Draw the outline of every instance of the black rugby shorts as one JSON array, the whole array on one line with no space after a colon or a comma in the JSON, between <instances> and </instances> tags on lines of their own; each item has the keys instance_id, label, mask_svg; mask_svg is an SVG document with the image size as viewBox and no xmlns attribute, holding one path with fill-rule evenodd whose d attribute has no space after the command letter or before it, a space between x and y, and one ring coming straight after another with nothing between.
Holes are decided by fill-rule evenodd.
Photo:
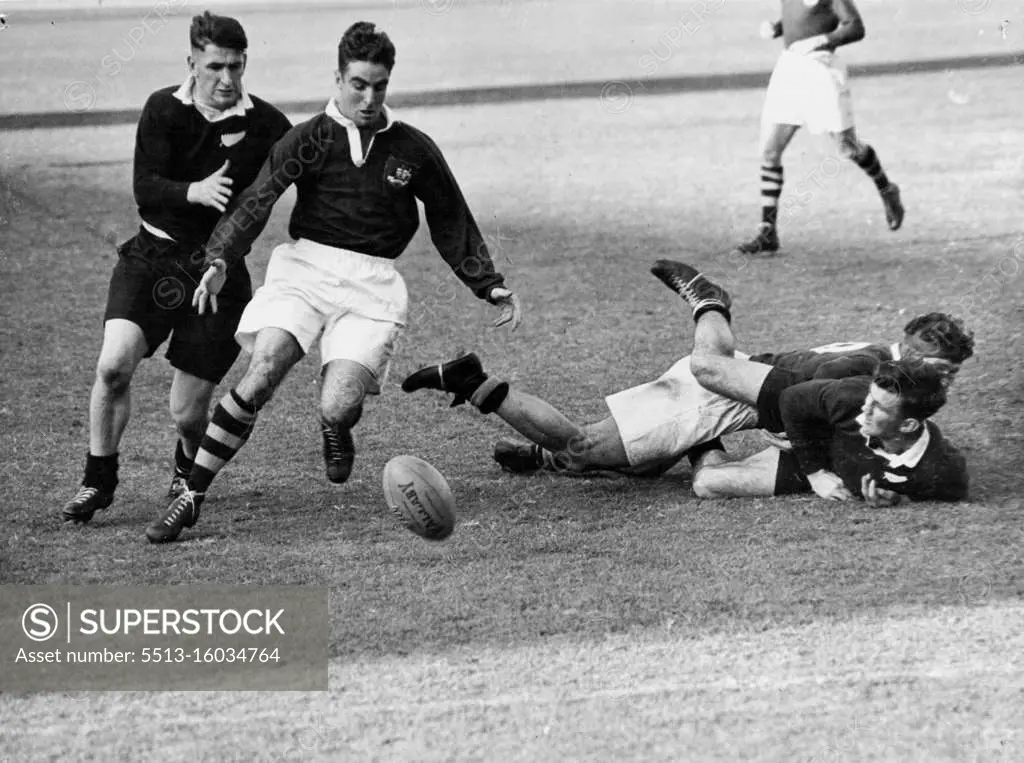
<instances>
[{"instance_id":1,"label":"black rugby shorts","mask_svg":"<svg viewBox=\"0 0 1024 763\"><path fill-rule=\"evenodd\" d=\"M111 277L104 320L121 319L130 321L141 327L147 343L146 357L151 357L170 336L166 357L174 368L216 384L228 373L240 351L234 335L244 309L252 295L251 281L244 261L230 270L224 287L218 297L218 313L211 314L209 307L201 317L192 305L193 294L204 270L201 257L195 255L196 248L160 238L141 227L138 234L118 247L118 260Z\"/></svg>"}]
</instances>

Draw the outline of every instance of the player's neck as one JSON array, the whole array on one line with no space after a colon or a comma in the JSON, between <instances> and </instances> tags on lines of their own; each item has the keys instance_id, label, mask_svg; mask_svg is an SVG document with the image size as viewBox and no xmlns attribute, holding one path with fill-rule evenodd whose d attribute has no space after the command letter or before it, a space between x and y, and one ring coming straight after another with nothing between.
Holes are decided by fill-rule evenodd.
<instances>
[{"instance_id":1,"label":"player's neck","mask_svg":"<svg viewBox=\"0 0 1024 763\"><path fill-rule=\"evenodd\" d=\"M909 435L899 435L890 439L884 439L881 441L883 449L887 452L898 455L904 453L915 445L923 434L923 425Z\"/></svg>"}]
</instances>

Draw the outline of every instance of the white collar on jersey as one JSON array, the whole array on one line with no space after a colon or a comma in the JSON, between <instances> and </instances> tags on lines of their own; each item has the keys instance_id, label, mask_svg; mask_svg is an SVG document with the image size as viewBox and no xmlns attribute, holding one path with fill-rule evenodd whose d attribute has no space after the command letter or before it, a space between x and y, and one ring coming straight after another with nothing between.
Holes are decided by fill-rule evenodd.
<instances>
[{"instance_id":1,"label":"white collar on jersey","mask_svg":"<svg viewBox=\"0 0 1024 763\"><path fill-rule=\"evenodd\" d=\"M326 115L331 118L346 129L349 140L351 159L356 167L361 167L365 164L366 158L372 149L376 135L391 128L396 121L393 113L386 104L381 106L386 122L384 127L375 132L364 155L362 151L362 143L358 128L353 121L343 115L332 98L328 102L325 108Z\"/></svg>"},{"instance_id":2,"label":"white collar on jersey","mask_svg":"<svg viewBox=\"0 0 1024 763\"><path fill-rule=\"evenodd\" d=\"M870 444L870 438L864 437L865 441L873 452L883 457L890 468L901 467L912 468L916 467L930 444L930 432L927 422L922 422L923 430L921 435L911 448L899 454L890 453L881 448L873 448ZM860 414L857 418L857 423L863 425L864 414Z\"/></svg>"},{"instance_id":3,"label":"white collar on jersey","mask_svg":"<svg viewBox=\"0 0 1024 763\"><path fill-rule=\"evenodd\" d=\"M195 81L194 76L190 73L180 87L172 94L186 106L195 105L198 112L211 123L218 122L233 116L244 116L245 112L254 107L253 103L244 86L241 86L241 96L238 102L232 107L223 111L216 111L202 107L193 100L193 92Z\"/></svg>"}]
</instances>

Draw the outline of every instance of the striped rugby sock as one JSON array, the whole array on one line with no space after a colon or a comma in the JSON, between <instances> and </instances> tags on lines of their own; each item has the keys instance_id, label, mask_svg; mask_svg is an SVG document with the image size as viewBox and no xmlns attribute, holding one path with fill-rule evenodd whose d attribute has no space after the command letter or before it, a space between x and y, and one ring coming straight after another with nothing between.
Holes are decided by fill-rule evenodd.
<instances>
[{"instance_id":1,"label":"striped rugby sock","mask_svg":"<svg viewBox=\"0 0 1024 763\"><path fill-rule=\"evenodd\" d=\"M778 205L783 185L784 175L782 166L761 166L761 188L762 222L775 226L777 222Z\"/></svg>"},{"instance_id":2,"label":"striped rugby sock","mask_svg":"<svg viewBox=\"0 0 1024 763\"><path fill-rule=\"evenodd\" d=\"M854 161L872 180L879 191L883 191L889 186L889 181L883 169L875 151L872 146L865 143L863 149L859 154L854 157Z\"/></svg>"},{"instance_id":3,"label":"striped rugby sock","mask_svg":"<svg viewBox=\"0 0 1024 763\"><path fill-rule=\"evenodd\" d=\"M235 455L244 446L252 431L257 415L256 409L231 390L220 402L215 409L196 456L194 465L188 481L191 490L204 494L218 473Z\"/></svg>"}]
</instances>

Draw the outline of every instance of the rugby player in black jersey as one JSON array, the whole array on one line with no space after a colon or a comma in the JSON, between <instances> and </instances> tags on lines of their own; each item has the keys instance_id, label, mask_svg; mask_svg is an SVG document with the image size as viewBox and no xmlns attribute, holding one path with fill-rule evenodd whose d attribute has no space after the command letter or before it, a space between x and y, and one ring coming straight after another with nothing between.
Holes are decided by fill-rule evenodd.
<instances>
[{"instance_id":1,"label":"rugby player in black jersey","mask_svg":"<svg viewBox=\"0 0 1024 763\"><path fill-rule=\"evenodd\" d=\"M945 403L949 380L949 361L918 358L882 361L871 375L835 380L795 381L794 372L735 356L735 339L731 327L731 300L726 291L687 264L660 259L651 271L690 305L696 323L691 360L692 373L707 389L757 407L760 425L771 431L785 431L793 445L791 451L772 447L739 462L706 459L694 477L694 491L703 497L764 496L811 492L830 500L861 498L875 505L891 505L900 499L956 501L966 499L970 480L965 459L930 419Z\"/></svg>"},{"instance_id":2,"label":"rugby player in black jersey","mask_svg":"<svg viewBox=\"0 0 1024 763\"><path fill-rule=\"evenodd\" d=\"M247 60L247 38L239 21L207 12L191 19L189 73L182 85L162 88L149 96L138 122L134 158L134 193L142 223L137 234L118 247L104 317L104 335L90 401L90 435L83 480L75 496L63 508L64 519L88 523L96 511L110 507L118 481L119 445L130 415L130 383L141 360L152 355L169 338L166 356L174 370L169 407L179 435L169 496L180 494L205 430L213 391L230 369L240 351L233 335L252 291L249 275L242 255L231 262L216 314L199 314L192 305L192 296L204 270L202 247L233 196L253 182L272 146L292 125L274 106L246 92L242 82Z\"/></svg>"}]
</instances>

